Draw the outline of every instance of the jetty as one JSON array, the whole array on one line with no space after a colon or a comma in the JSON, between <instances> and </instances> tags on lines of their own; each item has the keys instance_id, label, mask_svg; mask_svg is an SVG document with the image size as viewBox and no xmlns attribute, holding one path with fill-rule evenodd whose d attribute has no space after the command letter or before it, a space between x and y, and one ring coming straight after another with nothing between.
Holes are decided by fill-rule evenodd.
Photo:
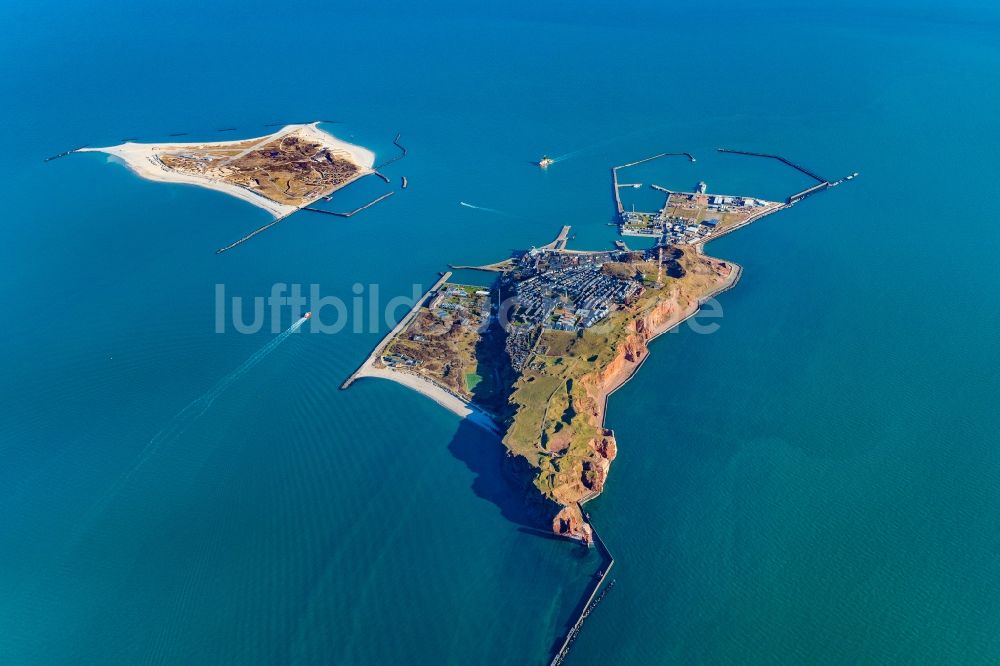
<instances>
[{"instance_id":1,"label":"jetty","mask_svg":"<svg viewBox=\"0 0 1000 666\"><path fill-rule=\"evenodd\" d=\"M554 240L536 249L542 250L586 254L588 252L567 251L565 248L569 239L570 225L564 225ZM511 269L513 265L512 259L508 258L496 263L476 266L466 265L449 265L454 270L474 270L492 272L505 272Z\"/></svg>"},{"instance_id":2,"label":"jetty","mask_svg":"<svg viewBox=\"0 0 1000 666\"><path fill-rule=\"evenodd\" d=\"M492 264L474 266L472 265L448 265L453 270L474 270L488 272L505 272L511 269L512 265L512 262L509 258Z\"/></svg>"},{"instance_id":3,"label":"jetty","mask_svg":"<svg viewBox=\"0 0 1000 666\"><path fill-rule=\"evenodd\" d=\"M244 243L263 232L271 228L300 210L305 210L316 213L341 217L348 218L366 209L395 194L395 191L390 191L351 211L345 212L333 211L329 211L309 206L305 206L298 208L283 216L276 218L269 223L262 226L256 229L230 244L215 251L216 254L221 254L230 250Z\"/></svg>"},{"instance_id":4,"label":"jetty","mask_svg":"<svg viewBox=\"0 0 1000 666\"><path fill-rule=\"evenodd\" d=\"M230 250L244 243L252 238L276 225L288 217L288 214L274 219L273 221L256 229L230 244L220 249L216 250L215 254L221 254Z\"/></svg>"},{"instance_id":5,"label":"jetty","mask_svg":"<svg viewBox=\"0 0 1000 666\"><path fill-rule=\"evenodd\" d=\"M570 225L564 225L555 239L551 242L545 245L541 246L541 249L561 250L565 249L571 227Z\"/></svg>"},{"instance_id":6,"label":"jetty","mask_svg":"<svg viewBox=\"0 0 1000 666\"><path fill-rule=\"evenodd\" d=\"M49 162L74 153L84 148L88 147L89 144L84 144L76 148L65 151L58 154L54 155L44 158L43 162Z\"/></svg>"},{"instance_id":7,"label":"jetty","mask_svg":"<svg viewBox=\"0 0 1000 666\"><path fill-rule=\"evenodd\" d=\"M401 133L397 133L392 142L400 151L400 154L379 164L375 168L376 171L404 158L407 154L407 150L400 142Z\"/></svg>"},{"instance_id":8,"label":"jetty","mask_svg":"<svg viewBox=\"0 0 1000 666\"><path fill-rule=\"evenodd\" d=\"M366 209L395 194L395 191L390 191L351 211L345 212L329 211L309 206L302 208L302 210L329 215L348 218Z\"/></svg>"},{"instance_id":9,"label":"jetty","mask_svg":"<svg viewBox=\"0 0 1000 666\"><path fill-rule=\"evenodd\" d=\"M606 564L594 577L594 581L585 598L575 622L571 625L559 647L550 663L550 666L560 666L566 658L573 643L579 634L584 622L604 597L614 584L613 580L602 592L602 586L613 568L615 561L611 553L593 525L587 520L591 527L594 543L605 560Z\"/></svg>"},{"instance_id":10,"label":"jetty","mask_svg":"<svg viewBox=\"0 0 1000 666\"><path fill-rule=\"evenodd\" d=\"M624 207L622 203L621 198L617 172L620 167L612 167L612 176L613 194L615 202L617 218L621 219L624 215Z\"/></svg>"},{"instance_id":11,"label":"jetty","mask_svg":"<svg viewBox=\"0 0 1000 666\"><path fill-rule=\"evenodd\" d=\"M831 183L827 182L823 182L796 193L788 197L787 203L793 204L819 191L824 190L831 186Z\"/></svg>"},{"instance_id":12,"label":"jetty","mask_svg":"<svg viewBox=\"0 0 1000 666\"><path fill-rule=\"evenodd\" d=\"M723 148L717 148L718 152L725 153L766 158L776 160L804 174L820 183L828 183L827 179L823 178L812 171L779 155L749 151L738 150Z\"/></svg>"},{"instance_id":13,"label":"jetty","mask_svg":"<svg viewBox=\"0 0 1000 666\"><path fill-rule=\"evenodd\" d=\"M402 317L393 329L379 342L366 360L341 384L340 389L345 391L358 378L362 370L376 361L388 345L416 316L421 308L452 276L452 271L443 273L430 289L421 296L407 314Z\"/></svg>"},{"instance_id":14,"label":"jetty","mask_svg":"<svg viewBox=\"0 0 1000 666\"><path fill-rule=\"evenodd\" d=\"M855 172L850 175L835 181L830 181L819 175L814 171L807 168L780 155L750 151L737 150L718 147L717 152L756 157L775 160L789 167L794 169L816 181L816 184L789 196L786 201L787 205L792 205L816 193L838 185L846 181L856 178L859 174Z\"/></svg>"}]
</instances>

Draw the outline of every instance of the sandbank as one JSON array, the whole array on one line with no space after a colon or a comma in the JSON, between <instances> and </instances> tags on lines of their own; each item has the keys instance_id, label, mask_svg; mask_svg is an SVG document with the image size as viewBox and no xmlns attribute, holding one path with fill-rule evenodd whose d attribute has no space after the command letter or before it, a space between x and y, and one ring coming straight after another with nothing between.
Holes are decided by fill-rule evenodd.
<instances>
[{"instance_id":1,"label":"sandbank","mask_svg":"<svg viewBox=\"0 0 1000 666\"><path fill-rule=\"evenodd\" d=\"M288 125L274 133L260 137L229 141L149 144L128 142L115 146L92 148L82 148L75 152L101 152L120 159L128 168L141 177L152 181L188 184L223 192L264 209L277 218L282 218L296 211L298 207L274 201L247 188L210 177L183 173L167 168L157 156L162 152L201 148L222 148L251 141L256 142L243 152L249 152L259 145L268 143L295 131L304 138L313 140L326 146L331 152L360 166L363 175L371 172L375 161L375 154L367 149L344 141L318 128L318 123Z\"/></svg>"}]
</instances>

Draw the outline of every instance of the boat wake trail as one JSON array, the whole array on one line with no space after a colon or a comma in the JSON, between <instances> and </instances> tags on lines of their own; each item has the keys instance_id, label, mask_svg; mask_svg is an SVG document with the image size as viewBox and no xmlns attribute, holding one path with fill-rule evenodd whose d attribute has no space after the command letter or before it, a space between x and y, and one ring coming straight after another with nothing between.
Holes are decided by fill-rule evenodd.
<instances>
[{"instance_id":1,"label":"boat wake trail","mask_svg":"<svg viewBox=\"0 0 1000 666\"><path fill-rule=\"evenodd\" d=\"M591 150L610 145L614 143L619 139L617 138L600 141L580 148L561 155L551 158L553 163L559 163L579 156Z\"/></svg>"},{"instance_id":2,"label":"boat wake trail","mask_svg":"<svg viewBox=\"0 0 1000 666\"><path fill-rule=\"evenodd\" d=\"M483 212L519 220L529 220L531 219L513 213L493 208L475 205L464 201L460 201L459 204L464 207Z\"/></svg>"},{"instance_id":3,"label":"boat wake trail","mask_svg":"<svg viewBox=\"0 0 1000 666\"><path fill-rule=\"evenodd\" d=\"M463 201L459 201L460 205L468 208L485 212L502 215L510 215L497 209L475 205Z\"/></svg>"},{"instance_id":4,"label":"boat wake trail","mask_svg":"<svg viewBox=\"0 0 1000 666\"><path fill-rule=\"evenodd\" d=\"M143 467L163 446L177 439L207 411L219 396L250 370L270 354L290 336L301 328L310 316L302 316L287 329L268 342L239 366L221 379L208 391L190 403L174 416L168 424L155 435L143 449L130 469L121 476L97 503L94 514L98 514L123 487L139 469Z\"/></svg>"},{"instance_id":5,"label":"boat wake trail","mask_svg":"<svg viewBox=\"0 0 1000 666\"><path fill-rule=\"evenodd\" d=\"M656 131L661 125L655 125L657 126L643 127L611 137L600 140L564 154L557 156L551 158L554 163L565 161L579 156L593 150L615 144L619 143L624 140Z\"/></svg>"},{"instance_id":6,"label":"boat wake trail","mask_svg":"<svg viewBox=\"0 0 1000 666\"><path fill-rule=\"evenodd\" d=\"M268 342L239 366L220 380L207 392L189 404L176 415L166 427L153 437L131 470L126 474L126 478L136 471L156 450L163 443L180 435L209 409L216 399L234 383L273 351L292 334L297 332L309 317L301 317L287 329Z\"/></svg>"},{"instance_id":7,"label":"boat wake trail","mask_svg":"<svg viewBox=\"0 0 1000 666\"><path fill-rule=\"evenodd\" d=\"M309 318L302 317L281 333L271 340L256 352L237 368L220 380L213 388L191 403L172 420L176 421L187 412L197 412L193 419L200 417L225 390L273 351L289 336L297 331Z\"/></svg>"}]
</instances>

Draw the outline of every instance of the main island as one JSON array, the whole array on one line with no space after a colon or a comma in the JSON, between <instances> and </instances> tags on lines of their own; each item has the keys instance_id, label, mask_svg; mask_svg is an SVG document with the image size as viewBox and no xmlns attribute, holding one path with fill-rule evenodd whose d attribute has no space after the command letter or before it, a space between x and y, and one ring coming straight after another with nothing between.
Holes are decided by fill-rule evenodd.
<instances>
[{"instance_id":1,"label":"main island","mask_svg":"<svg viewBox=\"0 0 1000 666\"><path fill-rule=\"evenodd\" d=\"M589 614L615 582L603 585L615 560L591 524L583 505L603 492L619 447L614 432L605 422L607 397L630 379L648 357L650 341L698 313L704 302L737 284L743 268L704 253L706 243L859 175L829 181L780 156L718 149L723 152L776 160L812 178L816 183L778 203L753 196L710 194L704 181L686 193L651 185L665 196L661 208L651 212L626 211L619 190L641 184L618 182L619 170L653 160L677 155L696 161L690 153L663 153L611 169L619 233L624 237L652 238L654 246L635 250L619 239L612 249L589 251L567 249L570 227L565 225L553 242L517 252L493 265L452 267L494 272L499 276L489 288L452 281L453 272L445 272L378 345L342 388L362 377L382 377L412 388L497 436L507 450L504 466L512 485L521 487L540 524L548 524L554 534L600 546L604 559L578 615L553 653L552 665L561 664Z\"/></svg>"},{"instance_id":2,"label":"main island","mask_svg":"<svg viewBox=\"0 0 1000 666\"><path fill-rule=\"evenodd\" d=\"M603 492L619 447L613 430L605 425L606 399L633 375L646 358L650 341L698 312L703 302L736 284L742 270L738 265L704 254L705 243L796 203L797 198L781 203L755 197L708 194L702 182L693 192L675 192L656 186L666 196L661 210L649 213L625 212L620 205L616 167L614 173L621 235L655 238L653 248L633 250L620 240L614 249L591 251L566 249L570 228L566 225L552 243L522 251L491 265L454 267L496 272L499 276L489 288L452 282L450 272L444 274L377 347L344 387L361 377L381 377L402 383L498 435L506 449L509 477L526 488L528 501L556 534L591 544L595 534L581 506Z\"/></svg>"}]
</instances>

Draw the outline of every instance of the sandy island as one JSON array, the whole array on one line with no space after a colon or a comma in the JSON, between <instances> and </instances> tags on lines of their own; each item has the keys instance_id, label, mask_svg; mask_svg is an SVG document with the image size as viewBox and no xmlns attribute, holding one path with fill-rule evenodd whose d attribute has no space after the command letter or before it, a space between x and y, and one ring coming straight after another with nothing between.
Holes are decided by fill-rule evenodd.
<instances>
[{"instance_id":1,"label":"sandy island","mask_svg":"<svg viewBox=\"0 0 1000 666\"><path fill-rule=\"evenodd\" d=\"M279 202L265 196L247 187L217 178L182 172L165 166L159 157L165 153L209 151L223 151L230 148L240 148L239 153L227 158L227 163L239 158L254 150L293 134L303 141L311 141L322 145L329 153L358 167L358 173L347 181L337 185L335 189L372 172L375 160L375 154L366 148L341 140L320 129L317 123L289 125L272 134L260 137L230 141L186 143L169 143L151 144L128 142L115 146L95 148L81 148L76 152L102 152L119 159L131 170L142 178L155 181L194 185L223 192L266 210L276 218L284 217L317 200L318 196L297 206ZM320 197L330 193L325 191Z\"/></svg>"}]
</instances>

